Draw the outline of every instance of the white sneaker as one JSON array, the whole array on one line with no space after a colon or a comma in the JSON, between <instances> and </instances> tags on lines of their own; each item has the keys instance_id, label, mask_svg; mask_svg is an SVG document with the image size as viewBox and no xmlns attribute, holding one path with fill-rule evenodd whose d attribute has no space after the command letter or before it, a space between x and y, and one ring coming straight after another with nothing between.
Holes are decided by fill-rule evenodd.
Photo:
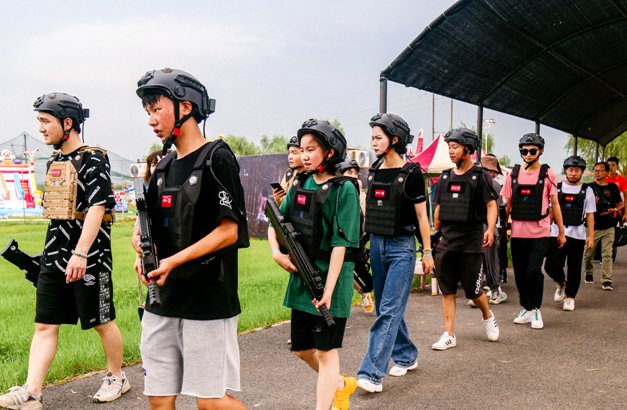
<instances>
[{"instance_id":1,"label":"white sneaker","mask_svg":"<svg viewBox=\"0 0 627 410\"><path fill-rule=\"evenodd\" d=\"M476 308L477 307L473 300L471 299L469 299L467 304L469 304L467 305L473 308Z\"/></svg>"},{"instance_id":2,"label":"white sneaker","mask_svg":"<svg viewBox=\"0 0 627 410\"><path fill-rule=\"evenodd\" d=\"M496 290L494 291L493 291L491 296L493 296L489 299L489 303L492 304L496 305L502 303L504 303L508 301L508 297L506 293L504 291L500 290Z\"/></svg>"},{"instance_id":3,"label":"white sneaker","mask_svg":"<svg viewBox=\"0 0 627 410\"><path fill-rule=\"evenodd\" d=\"M418 366L417 359L413 364L408 367L398 366L400 365L395 365L389 370L389 374L390 376L399 377L406 375L408 371L415 370Z\"/></svg>"},{"instance_id":4,"label":"white sneaker","mask_svg":"<svg viewBox=\"0 0 627 410\"><path fill-rule=\"evenodd\" d=\"M564 301L562 310L563 309L565 311L574 311L575 309L575 302L574 298L566 298Z\"/></svg>"},{"instance_id":5,"label":"white sneaker","mask_svg":"<svg viewBox=\"0 0 627 410\"><path fill-rule=\"evenodd\" d=\"M376 384L366 379L358 379L357 383L357 387L358 387L370 393L377 393L382 391L382 384Z\"/></svg>"},{"instance_id":6,"label":"white sneaker","mask_svg":"<svg viewBox=\"0 0 627 410\"><path fill-rule=\"evenodd\" d=\"M530 323L531 321L532 311L527 311L526 309L522 309L518 315L514 320L515 325L516 324L523 324Z\"/></svg>"},{"instance_id":7,"label":"white sneaker","mask_svg":"<svg viewBox=\"0 0 627 410\"><path fill-rule=\"evenodd\" d=\"M490 310L491 316L488 320L483 320L483 323L485 327L486 333L488 340L493 341L497 341L499 337L499 329L495 319L494 313Z\"/></svg>"},{"instance_id":8,"label":"white sneaker","mask_svg":"<svg viewBox=\"0 0 627 410\"><path fill-rule=\"evenodd\" d=\"M36 410L39 410L43 408L41 395L37 396L27 391L26 386L16 386L9 389L9 391L5 394L0 396L0 408L5 409Z\"/></svg>"},{"instance_id":9,"label":"white sneaker","mask_svg":"<svg viewBox=\"0 0 627 410\"><path fill-rule=\"evenodd\" d=\"M432 345L432 349L434 350L438 350L442 351L447 349L449 348L456 347L456 339L455 335L450 335L445 331L437 342Z\"/></svg>"},{"instance_id":10,"label":"white sneaker","mask_svg":"<svg viewBox=\"0 0 627 410\"><path fill-rule=\"evenodd\" d=\"M565 288L558 285L557 286L556 291L554 295L554 302L556 303L560 303L564 300L565 296Z\"/></svg>"},{"instance_id":11,"label":"white sneaker","mask_svg":"<svg viewBox=\"0 0 627 410\"><path fill-rule=\"evenodd\" d=\"M129 382L124 373L122 373L122 377L118 378L110 372L103 378L103 382L97 393L93 397L93 402L100 403L110 402L116 400L123 394L129 391L131 387Z\"/></svg>"},{"instance_id":12,"label":"white sneaker","mask_svg":"<svg viewBox=\"0 0 627 410\"><path fill-rule=\"evenodd\" d=\"M544 325L543 323L542 316L540 311L541 310L537 308L530 312L532 313L531 318L531 327L534 329L542 329Z\"/></svg>"}]
</instances>

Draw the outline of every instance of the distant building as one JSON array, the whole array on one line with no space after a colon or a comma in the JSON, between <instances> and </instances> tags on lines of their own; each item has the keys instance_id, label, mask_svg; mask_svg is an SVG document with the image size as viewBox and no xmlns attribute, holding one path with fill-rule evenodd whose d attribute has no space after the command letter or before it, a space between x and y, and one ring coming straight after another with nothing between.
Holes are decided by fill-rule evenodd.
<instances>
[{"instance_id":1,"label":"distant building","mask_svg":"<svg viewBox=\"0 0 627 410\"><path fill-rule=\"evenodd\" d=\"M47 161L52 154L53 148L47 145L41 140L32 136L26 132L22 132L17 136L4 142L0 142L0 153L4 150L8 150L17 158L25 158L25 152L34 152L35 170L35 179L39 187L43 187L44 179L45 181L46 165ZM131 185L130 165L134 162L119 155L107 149L107 147L102 147L107 150L111 168L111 176L113 184L117 186L127 184Z\"/></svg>"}]
</instances>

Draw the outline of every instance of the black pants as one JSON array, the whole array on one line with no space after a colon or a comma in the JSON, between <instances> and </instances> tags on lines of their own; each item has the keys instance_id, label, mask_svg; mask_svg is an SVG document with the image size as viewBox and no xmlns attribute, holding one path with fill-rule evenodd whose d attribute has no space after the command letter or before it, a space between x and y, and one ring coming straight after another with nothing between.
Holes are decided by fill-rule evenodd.
<instances>
[{"instance_id":1,"label":"black pants","mask_svg":"<svg viewBox=\"0 0 627 410\"><path fill-rule=\"evenodd\" d=\"M516 285L519 293L521 306L526 310L530 310L541 307L543 294L544 277L542 271L542 264L548 248L548 237L542 238L512 238L511 242L512 260Z\"/></svg>"},{"instance_id":2,"label":"black pants","mask_svg":"<svg viewBox=\"0 0 627 410\"><path fill-rule=\"evenodd\" d=\"M549 237L549 250L545 261L544 268L545 272L558 284L566 283L565 293L566 297L575 298L579 290L581 279L582 262L585 244L585 240L580 240L568 237L566 243L562 248L558 249L556 237ZM567 277L564 272L564 267L567 262Z\"/></svg>"}]
</instances>

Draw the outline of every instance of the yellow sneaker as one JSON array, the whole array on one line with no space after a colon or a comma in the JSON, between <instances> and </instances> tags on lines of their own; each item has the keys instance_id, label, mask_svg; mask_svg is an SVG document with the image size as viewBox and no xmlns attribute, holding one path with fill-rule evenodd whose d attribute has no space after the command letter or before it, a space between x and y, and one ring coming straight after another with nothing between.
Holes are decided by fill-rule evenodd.
<instances>
[{"instance_id":1,"label":"yellow sneaker","mask_svg":"<svg viewBox=\"0 0 627 410\"><path fill-rule=\"evenodd\" d=\"M357 382L356 378L343 375L344 383L345 384L343 389L337 389L335 394L333 403L332 410L349 410L349 405L350 397L355 391L357 386Z\"/></svg>"}]
</instances>

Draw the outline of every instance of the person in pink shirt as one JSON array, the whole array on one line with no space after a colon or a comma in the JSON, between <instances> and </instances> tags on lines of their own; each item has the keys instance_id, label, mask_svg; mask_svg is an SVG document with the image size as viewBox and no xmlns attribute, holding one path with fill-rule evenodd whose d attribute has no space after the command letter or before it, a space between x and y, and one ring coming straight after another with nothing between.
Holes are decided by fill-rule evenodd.
<instances>
[{"instance_id":1,"label":"person in pink shirt","mask_svg":"<svg viewBox=\"0 0 627 410\"><path fill-rule=\"evenodd\" d=\"M542 302L544 281L542 265L548 246L551 222L549 212L553 212L553 219L558 228L557 243L560 249L566 242L565 231L557 194L557 182L555 174L546 164L541 164L539 160L544 148L544 139L538 134L531 133L523 135L519 142L519 150L525 166L515 165L512 171L506 178L500 194L505 198L507 215L511 215L512 223L511 253L516 285L518 289L522 309L513 322L517 324L531 323L533 329L542 329L544 326L540 310Z\"/></svg>"}]
</instances>

